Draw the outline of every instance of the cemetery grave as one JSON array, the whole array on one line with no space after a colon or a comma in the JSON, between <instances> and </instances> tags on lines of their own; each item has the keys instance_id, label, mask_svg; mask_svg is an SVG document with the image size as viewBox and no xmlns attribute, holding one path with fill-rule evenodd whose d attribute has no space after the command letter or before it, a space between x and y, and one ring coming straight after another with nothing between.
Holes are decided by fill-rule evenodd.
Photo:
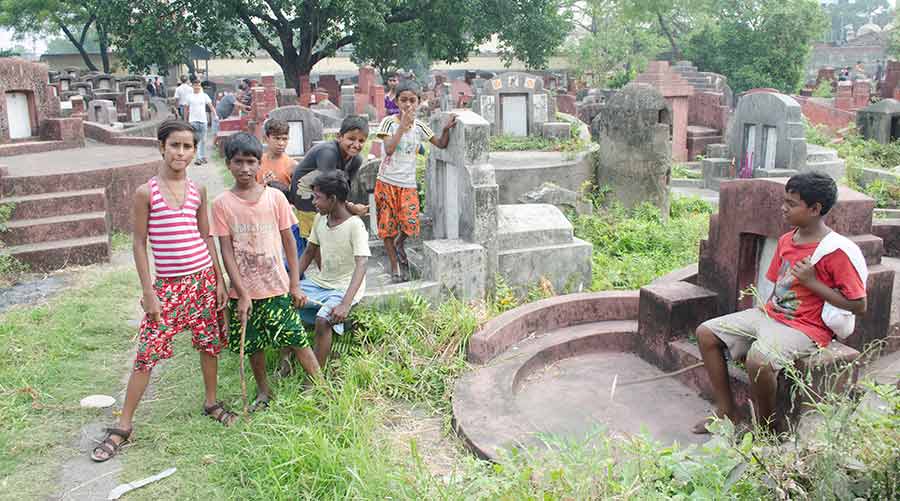
<instances>
[{"instance_id":1,"label":"cemetery grave","mask_svg":"<svg viewBox=\"0 0 900 501\"><path fill-rule=\"evenodd\" d=\"M712 219L708 239L702 242L699 266L693 272L675 273L639 290L564 295L531 303L509 311L489 321L470 340L466 359L476 367L457 381L453 399L454 426L469 448L481 457L498 461L503 450L540 447L549 434L577 441L590 437L598 426L613 435L626 437L643 431L662 443L694 443L699 439L689 433L689 426L707 414L708 406L699 396L709 398L712 390L700 364L699 348L689 340L698 325L709 318L754 306L752 296L739 301L739 292L752 284L765 288L760 278L771 255L771 243L789 228L777 224L786 178L727 181L722 185L720 210ZM858 360L861 350L870 342L887 338L900 330L897 307L900 291L894 290L900 260L885 257L881 239L867 232L872 226L872 199L841 187L839 201L826 220L830 227L850 237L862 248L871 272L867 285L869 309L859 320L854 334L842 343L834 340L827 350L797 362L801 372L811 371L813 388L824 388L831 373ZM739 403L749 401L748 382L742 367L730 367L731 384ZM802 407L790 405L790 382L783 375L779 383L780 410L796 420ZM852 370L839 386L855 379L858 369Z\"/></svg>"}]
</instances>

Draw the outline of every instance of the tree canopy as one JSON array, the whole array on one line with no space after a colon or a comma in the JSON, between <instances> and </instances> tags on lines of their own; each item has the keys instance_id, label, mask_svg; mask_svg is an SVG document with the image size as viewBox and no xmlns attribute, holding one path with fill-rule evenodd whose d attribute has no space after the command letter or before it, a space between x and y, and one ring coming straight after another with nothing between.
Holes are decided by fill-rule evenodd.
<instances>
[{"instance_id":1,"label":"tree canopy","mask_svg":"<svg viewBox=\"0 0 900 501\"><path fill-rule=\"evenodd\" d=\"M300 76L309 74L316 63L344 48L352 46L357 61L387 65L410 56L410 47L423 49L429 58L455 62L465 60L474 49L495 33L499 36L501 55L508 61L514 57L523 61L530 67L542 67L570 30L562 0L334 0L317 2L302 0L193 0L192 5L207 4L219 18L233 19L241 23L258 46L268 53L281 68L288 86L298 88ZM200 20L202 25L216 20L206 18Z\"/></svg>"},{"instance_id":2,"label":"tree canopy","mask_svg":"<svg viewBox=\"0 0 900 501\"><path fill-rule=\"evenodd\" d=\"M91 34L95 34L103 72L110 72L109 51L109 21L116 14L108 6L109 1L97 0L0 0L0 26L11 28L20 33L34 33L57 34L60 30L78 51L88 69L96 71L98 67L91 58L86 45Z\"/></svg>"},{"instance_id":3,"label":"tree canopy","mask_svg":"<svg viewBox=\"0 0 900 501\"><path fill-rule=\"evenodd\" d=\"M597 87L611 85L610 79L626 81L636 72L642 70L647 61L663 51L667 44L666 39L653 30L646 28L651 23L626 15L624 2L617 0L589 0L576 3L574 18L577 32L573 38L566 46L565 51L571 68L576 77L584 81L589 85Z\"/></svg>"},{"instance_id":4,"label":"tree canopy","mask_svg":"<svg viewBox=\"0 0 900 501\"><path fill-rule=\"evenodd\" d=\"M816 0L716 0L713 9L717 16L691 36L685 47L685 55L703 70L720 73L728 77L730 86L736 93L757 87L771 87L790 94L797 91L803 80L805 64L813 42L821 36L826 25L826 18Z\"/></svg>"}]
</instances>

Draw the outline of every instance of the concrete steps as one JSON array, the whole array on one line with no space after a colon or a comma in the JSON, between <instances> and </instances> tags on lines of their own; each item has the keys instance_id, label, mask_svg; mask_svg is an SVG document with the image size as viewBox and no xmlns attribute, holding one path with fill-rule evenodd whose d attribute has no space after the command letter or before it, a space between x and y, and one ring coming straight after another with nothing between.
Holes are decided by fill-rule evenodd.
<instances>
[{"instance_id":1,"label":"concrete steps","mask_svg":"<svg viewBox=\"0 0 900 501\"><path fill-rule=\"evenodd\" d=\"M2 200L3 203L15 205L10 219L29 219L58 216L87 212L102 212L106 210L106 197L103 189L97 188L53 193L43 193L30 195L7 197Z\"/></svg>"},{"instance_id":2,"label":"concrete steps","mask_svg":"<svg viewBox=\"0 0 900 501\"><path fill-rule=\"evenodd\" d=\"M3 240L7 245L13 246L40 243L55 240L61 240L106 235L107 228L106 212L88 212L42 218L13 220L7 223L7 229L3 236Z\"/></svg>"},{"instance_id":3,"label":"concrete steps","mask_svg":"<svg viewBox=\"0 0 900 501\"><path fill-rule=\"evenodd\" d=\"M84 182L97 183L80 176L77 172L51 175L7 176L0 178L0 204L9 204L13 206L10 220L5 223L5 230L0 235L3 245L0 252L12 256L28 265L32 271L46 272L70 265L85 265L109 260L111 254L110 237L110 215L107 211L107 197L104 189L93 186L83 186Z\"/></svg>"},{"instance_id":4,"label":"concrete steps","mask_svg":"<svg viewBox=\"0 0 900 501\"><path fill-rule=\"evenodd\" d=\"M97 236L49 241L15 246L11 246L0 249L0 253L10 255L29 265L32 271L49 271L65 267L69 265L86 265L109 260L111 252L109 236L106 234Z\"/></svg>"}]
</instances>

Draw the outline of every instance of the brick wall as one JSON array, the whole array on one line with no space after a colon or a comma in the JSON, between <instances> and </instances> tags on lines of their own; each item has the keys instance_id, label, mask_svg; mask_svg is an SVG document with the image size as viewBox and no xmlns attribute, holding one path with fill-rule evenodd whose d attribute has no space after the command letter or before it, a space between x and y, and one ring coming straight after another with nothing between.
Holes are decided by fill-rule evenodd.
<instances>
[{"instance_id":1,"label":"brick wall","mask_svg":"<svg viewBox=\"0 0 900 501\"><path fill-rule=\"evenodd\" d=\"M722 131L726 130L730 110L727 105L721 104L725 101L723 93L703 92L698 92L689 97L688 123L691 125L697 125L711 128Z\"/></svg>"},{"instance_id":2,"label":"brick wall","mask_svg":"<svg viewBox=\"0 0 900 501\"><path fill-rule=\"evenodd\" d=\"M855 122L856 116L856 112L838 109L829 103L820 101L816 98L809 98L801 96L792 96L800 103L802 113L812 124L824 126L834 132L847 127L851 122Z\"/></svg>"}]
</instances>

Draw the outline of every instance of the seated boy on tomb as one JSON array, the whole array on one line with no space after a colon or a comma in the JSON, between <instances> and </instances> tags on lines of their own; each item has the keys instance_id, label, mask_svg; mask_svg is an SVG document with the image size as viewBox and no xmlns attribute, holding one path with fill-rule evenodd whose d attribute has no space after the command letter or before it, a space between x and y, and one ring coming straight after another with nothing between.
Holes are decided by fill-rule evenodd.
<instances>
[{"instance_id":1,"label":"seated boy on tomb","mask_svg":"<svg viewBox=\"0 0 900 501\"><path fill-rule=\"evenodd\" d=\"M765 277L775 285L764 307L749 309L709 320L698 327L696 333L703 361L713 389L716 417L739 421L738 411L730 387L725 355L735 360L746 358L746 368L749 376L754 409L759 423L774 428L778 372L785 366L826 346L831 342L834 334L822 318L825 303L860 316L866 311L865 262L857 246L834 233L829 239L843 242L838 249L813 262L811 258L820 242L833 231L824 224L823 218L837 201L837 186L830 176L816 172L806 172L791 177L786 184L782 210L784 218L795 229L781 236ZM693 433L708 433L709 418L693 426Z\"/></svg>"},{"instance_id":2,"label":"seated boy on tomb","mask_svg":"<svg viewBox=\"0 0 900 501\"><path fill-rule=\"evenodd\" d=\"M313 203L318 213L315 217L309 237L308 244L299 264L300 273L304 272L314 260L320 260L320 271L301 280L301 291L308 299L299 311L304 323L314 325L315 333L314 352L320 367L324 367L331 350L332 332L343 334L343 322L348 316L351 307L364 296L367 259L371 255L368 245L368 235L363 221L348 210L346 200L351 188L343 171L335 169L320 173L313 182Z\"/></svg>"},{"instance_id":3,"label":"seated boy on tomb","mask_svg":"<svg viewBox=\"0 0 900 501\"><path fill-rule=\"evenodd\" d=\"M456 124L456 116L452 114L440 137L436 136L427 125L415 118L419 102L419 86L414 80L404 80L396 86L396 99L401 114L387 116L381 123L377 135L384 139L385 156L379 169L375 189L379 237L384 240L385 250L390 262L392 279L395 283L407 280L405 273L408 261L404 248L405 238L418 236L419 231L419 203L416 178L416 156L423 142L427 141L437 148L446 148L449 143L449 132Z\"/></svg>"}]
</instances>

